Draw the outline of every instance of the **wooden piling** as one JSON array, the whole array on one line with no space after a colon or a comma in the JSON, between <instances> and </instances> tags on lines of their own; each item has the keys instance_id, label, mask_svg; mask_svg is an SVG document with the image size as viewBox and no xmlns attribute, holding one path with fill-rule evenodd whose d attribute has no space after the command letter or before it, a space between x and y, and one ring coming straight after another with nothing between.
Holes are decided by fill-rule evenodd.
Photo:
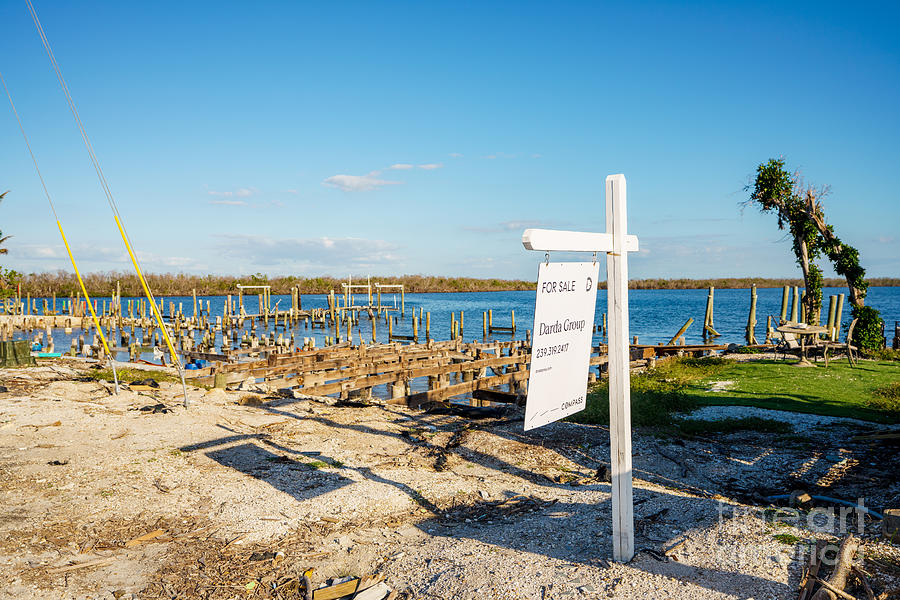
<instances>
[{"instance_id":1,"label":"wooden piling","mask_svg":"<svg viewBox=\"0 0 900 600\"><path fill-rule=\"evenodd\" d=\"M707 302L704 321L703 336L704 342L709 335L718 335L714 328L714 286L709 286Z\"/></svg>"},{"instance_id":2,"label":"wooden piling","mask_svg":"<svg viewBox=\"0 0 900 600\"><path fill-rule=\"evenodd\" d=\"M790 321L794 322L798 322L799 312L800 298L799 289L797 285L792 288L792 295L791 316Z\"/></svg>"},{"instance_id":3,"label":"wooden piling","mask_svg":"<svg viewBox=\"0 0 900 600\"><path fill-rule=\"evenodd\" d=\"M751 299L750 308L746 330L746 340L748 344L755 345L757 342L755 336L756 317L757 299L757 290L755 285L752 285L751 290Z\"/></svg>"},{"instance_id":4,"label":"wooden piling","mask_svg":"<svg viewBox=\"0 0 900 600\"><path fill-rule=\"evenodd\" d=\"M687 330L693 322L693 318L689 318L687 321L670 340L667 345L674 345L677 341Z\"/></svg>"},{"instance_id":5,"label":"wooden piling","mask_svg":"<svg viewBox=\"0 0 900 600\"><path fill-rule=\"evenodd\" d=\"M335 319L335 297L334 290L331 290L328 297L328 303L330 314L332 321L336 320Z\"/></svg>"},{"instance_id":6,"label":"wooden piling","mask_svg":"<svg viewBox=\"0 0 900 600\"><path fill-rule=\"evenodd\" d=\"M844 293L839 293L836 304L835 324L834 331L834 336L831 340L836 341L840 336L840 331L842 323L842 310L844 302L845 297Z\"/></svg>"},{"instance_id":7,"label":"wooden piling","mask_svg":"<svg viewBox=\"0 0 900 600\"><path fill-rule=\"evenodd\" d=\"M835 340L835 324L837 295L829 295L829 305L827 323L826 327L828 331L827 335L831 342Z\"/></svg>"},{"instance_id":8,"label":"wooden piling","mask_svg":"<svg viewBox=\"0 0 900 600\"><path fill-rule=\"evenodd\" d=\"M782 322L787 321L787 314L790 291L789 286L784 286L783 289L780 318Z\"/></svg>"}]
</instances>

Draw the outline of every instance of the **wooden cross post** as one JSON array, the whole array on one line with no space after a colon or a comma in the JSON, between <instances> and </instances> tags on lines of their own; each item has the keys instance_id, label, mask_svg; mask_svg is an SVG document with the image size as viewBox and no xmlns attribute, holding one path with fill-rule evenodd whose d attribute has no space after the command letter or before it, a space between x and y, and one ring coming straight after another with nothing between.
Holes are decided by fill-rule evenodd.
<instances>
[{"instance_id":1,"label":"wooden cross post","mask_svg":"<svg viewBox=\"0 0 900 600\"><path fill-rule=\"evenodd\" d=\"M634 556L634 542L630 394L630 369L628 315L628 285L627 252L638 251L638 238L626 233L626 181L624 175L619 174L606 177L606 233L594 233L529 229L523 233L523 244L526 249L544 251L560 251L605 252L607 256L607 294L609 321L608 328L608 355L612 489L613 537L613 559L620 562L628 562Z\"/></svg>"}]
</instances>

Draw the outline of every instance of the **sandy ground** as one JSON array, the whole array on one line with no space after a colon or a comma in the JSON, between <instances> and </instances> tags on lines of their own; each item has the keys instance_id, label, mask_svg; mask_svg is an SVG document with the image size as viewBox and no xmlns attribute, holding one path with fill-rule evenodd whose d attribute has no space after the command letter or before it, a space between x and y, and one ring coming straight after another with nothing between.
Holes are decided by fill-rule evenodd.
<instances>
[{"instance_id":1,"label":"sandy ground","mask_svg":"<svg viewBox=\"0 0 900 600\"><path fill-rule=\"evenodd\" d=\"M850 421L811 422L792 435L736 434L715 439L671 440L636 431L634 441L636 556L629 564L611 564L611 521L607 428L560 422L525 434L515 409L497 418L480 419L418 412L391 406L331 406L308 399L248 397L246 393L191 388L191 409L181 408L181 385L163 384L158 390L112 392L112 385L79 379L87 366L60 360L40 367L0 371L0 382L10 390L0 394L0 598L266 598L280 584L311 568L314 585L336 576L381 573L402 598L467 599L633 598L742 599L794 598L810 540L841 538L836 524L819 524L805 511L796 522L778 523L762 497L798 489L850 499L862 497L873 507L900 506L895 447L848 439L872 427ZM897 585L898 548L879 541L880 521L867 518L862 522L866 565L877 591ZM65 571L66 566L94 560L93 566ZM155 531L153 540L132 541Z\"/></svg>"}]
</instances>

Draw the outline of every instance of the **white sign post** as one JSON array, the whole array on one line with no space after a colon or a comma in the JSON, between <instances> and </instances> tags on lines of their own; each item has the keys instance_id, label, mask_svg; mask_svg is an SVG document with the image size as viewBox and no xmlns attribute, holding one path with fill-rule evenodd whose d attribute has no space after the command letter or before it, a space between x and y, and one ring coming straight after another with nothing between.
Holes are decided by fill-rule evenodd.
<instances>
[{"instance_id":1,"label":"white sign post","mask_svg":"<svg viewBox=\"0 0 900 600\"><path fill-rule=\"evenodd\" d=\"M523 234L523 244L526 249L544 251L578 251L607 253L608 355L612 489L613 535L613 559L620 562L628 562L634 556L630 395L627 252L638 251L638 238L626 233L626 183L624 175L619 174L606 177L606 233L595 233L528 229ZM528 404L526 411L526 429L528 426L528 411L532 401L530 378ZM531 378L535 376L535 363L536 357L532 354ZM573 382L585 389L585 377ZM566 382L558 381L560 387L570 385Z\"/></svg>"}]
</instances>

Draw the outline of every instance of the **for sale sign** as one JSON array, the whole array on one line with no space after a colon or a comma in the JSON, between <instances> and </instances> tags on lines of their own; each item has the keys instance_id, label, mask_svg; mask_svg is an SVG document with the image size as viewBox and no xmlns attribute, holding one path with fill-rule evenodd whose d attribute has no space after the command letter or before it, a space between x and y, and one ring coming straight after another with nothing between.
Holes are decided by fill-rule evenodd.
<instances>
[{"instance_id":1,"label":"for sale sign","mask_svg":"<svg viewBox=\"0 0 900 600\"><path fill-rule=\"evenodd\" d=\"M586 389L594 321L599 266L598 262L570 262L566 263L541 263L539 269L533 333L532 352L524 429L528 430L556 421L584 409L586 405Z\"/></svg>"}]
</instances>

